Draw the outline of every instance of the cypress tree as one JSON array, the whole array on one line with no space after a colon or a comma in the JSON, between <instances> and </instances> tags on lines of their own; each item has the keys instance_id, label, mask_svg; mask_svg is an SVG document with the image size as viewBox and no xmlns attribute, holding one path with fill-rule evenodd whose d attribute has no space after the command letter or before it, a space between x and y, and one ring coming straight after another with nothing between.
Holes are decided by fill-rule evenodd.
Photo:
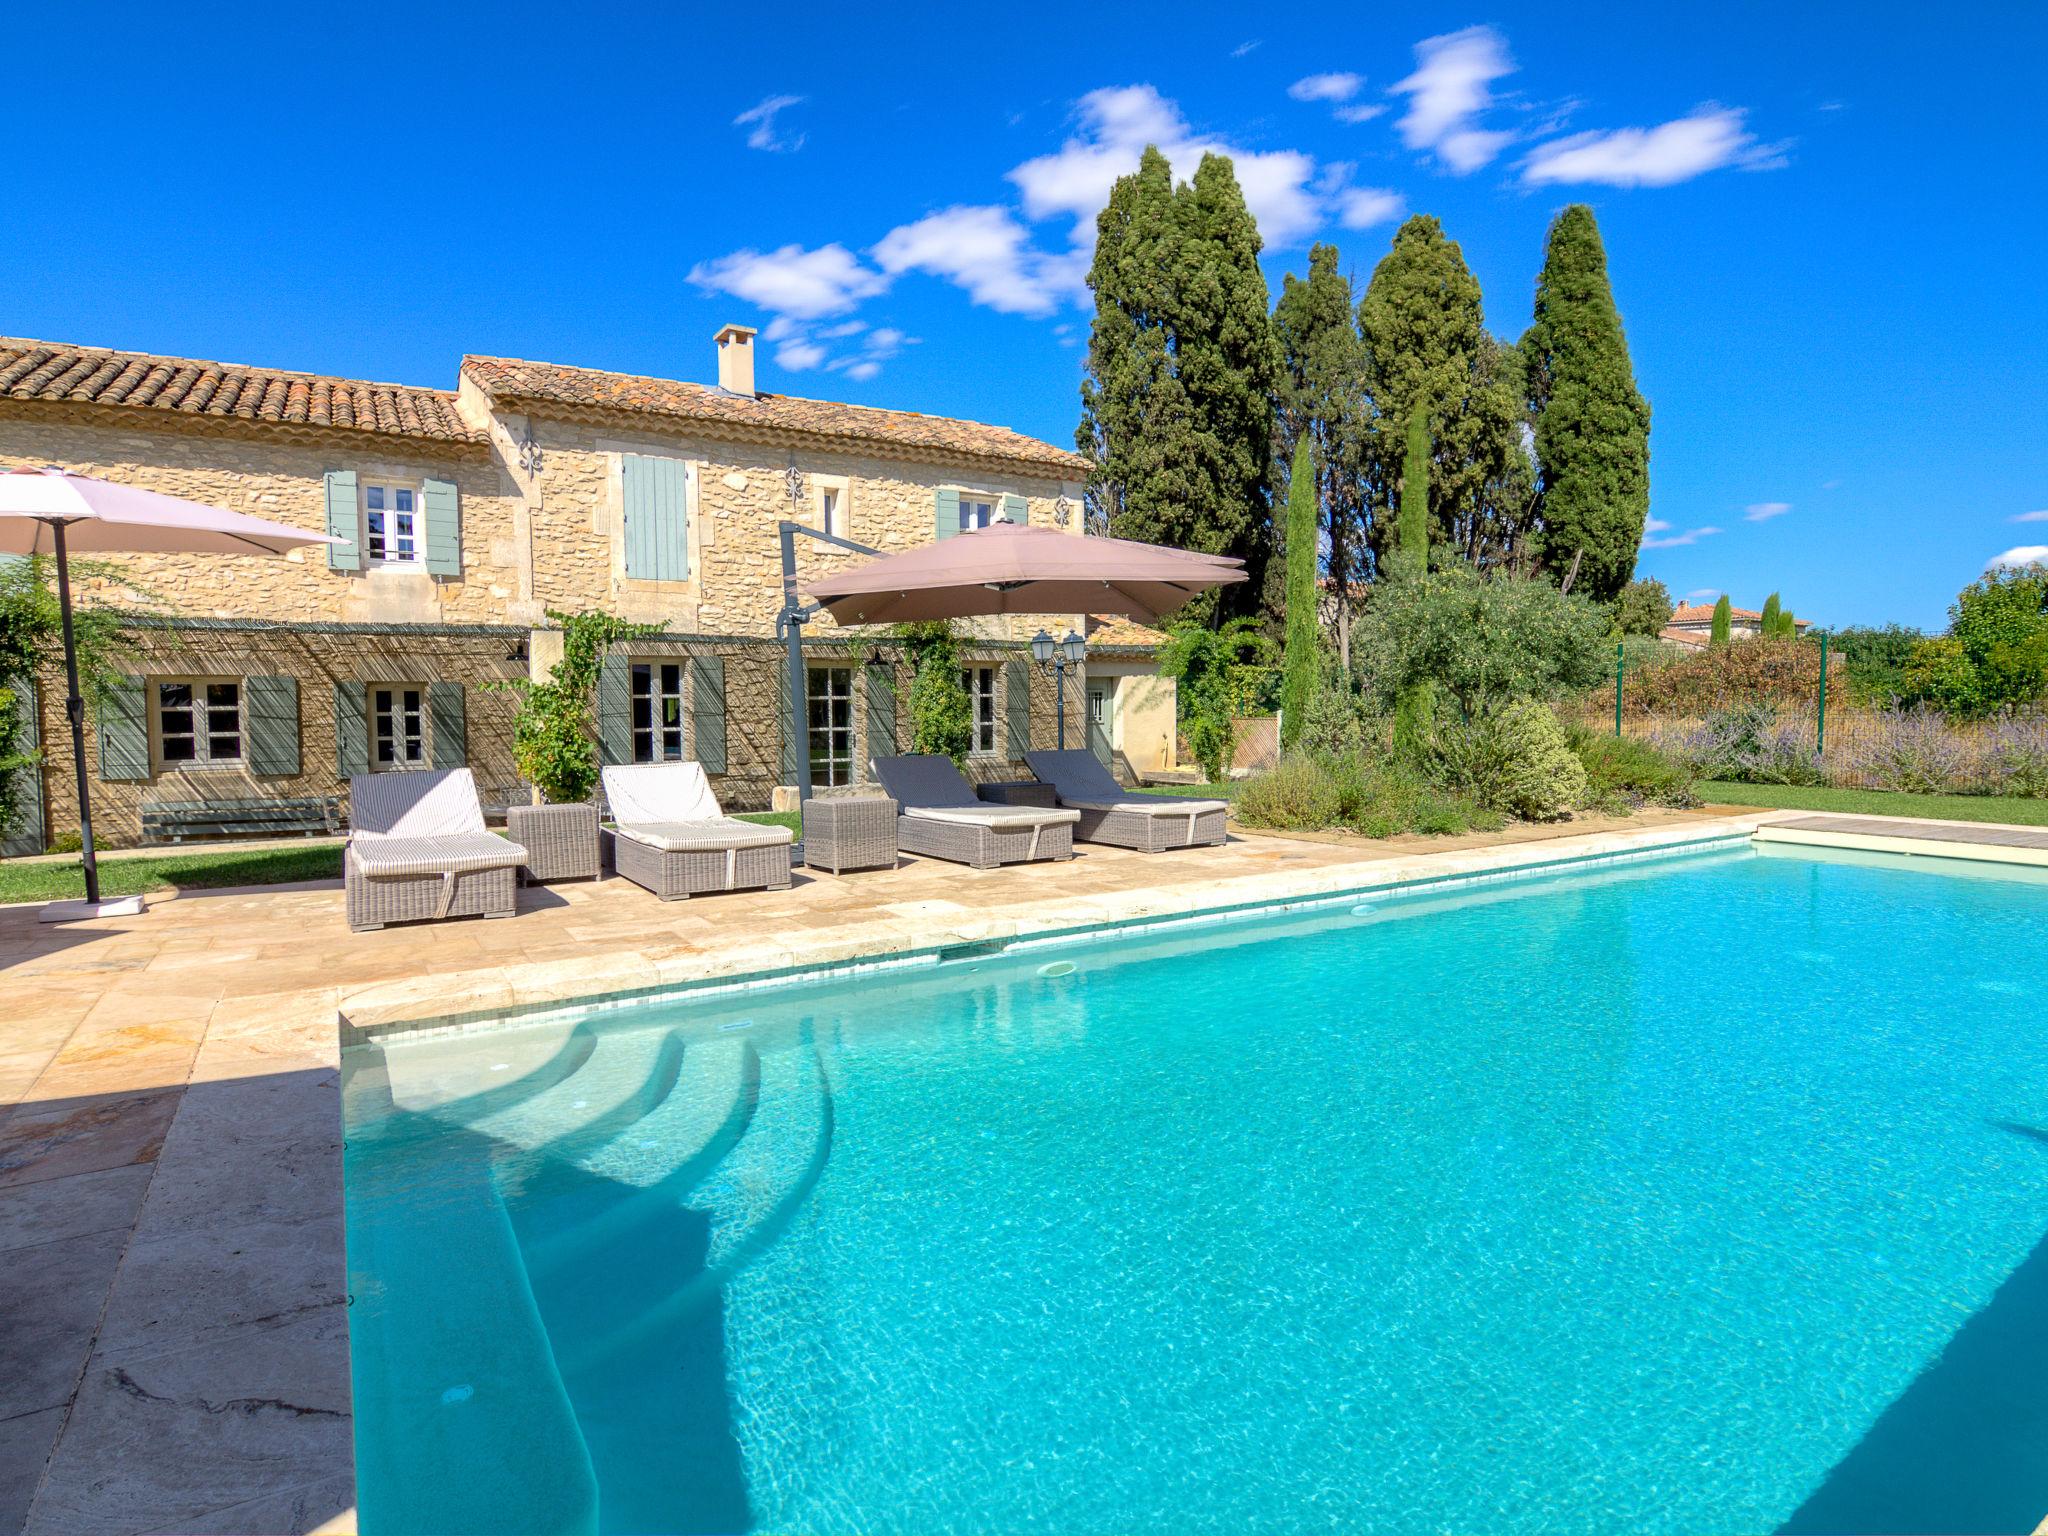
<instances>
[{"instance_id":1,"label":"cypress tree","mask_svg":"<svg viewBox=\"0 0 2048 1536\"><path fill-rule=\"evenodd\" d=\"M1732 636L1732 610L1729 597L1724 593L1718 598L1712 613L1709 641L1711 647L1727 646Z\"/></svg>"},{"instance_id":2,"label":"cypress tree","mask_svg":"<svg viewBox=\"0 0 2048 1536\"><path fill-rule=\"evenodd\" d=\"M1076 443L1093 464L1086 493L1090 518L1119 536L1245 558L1253 579L1223 600L1247 607L1259 601L1272 544L1273 400L1279 386L1279 357L1270 322L1258 233L1226 156L1205 155L1192 183L1175 188L1166 158L1149 146L1137 171L1118 179L1098 221L1096 250L1088 281L1097 301Z\"/></svg>"},{"instance_id":3,"label":"cypress tree","mask_svg":"<svg viewBox=\"0 0 2048 1536\"><path fill-rule=\"evenodd\" d=\"M1767 598L1761 611L1759 625L1759 635L1764 638L1777 638L1780 633L1781 600L1778 592L1772 592Z\"/></svg>"},{"instance_id":4,"label":"cypress tree","mask_svg":"<svg viewBox=\"0 0 2048 1536\"><path fill-rule=\"evenodd\" d=\"M1308 278L1287 275L1272 318L1282 369L1276 426L1282 455L1291 458L1303 439L1313 443L1316 499L1324 538L1324 571L1331 586L1339 661L1349 674L1351 598L1354 587L1369 574L1367 531L1369 508L1362 489L1363 450L1369 415L1363 386L1364 356L1356 325L1352 284L1339 270L1337 247L1320 243L1311 249Z\"/></svg>"},{"instance_id":5,"label":"cypress tree","mask_svg":"<svg viewBox=\"0 0 2048 1536\"><path fill-rule=\"evenodd\" d=\"M1427 396L1419 398L1411 406L1405 436L1404 462L1400 498L1400 568L1413 577L1427 574L1430 537L1430 410Z\"/></svg>"},{"instance_id":6,"label":"cypress tree","mask_svg":"<svg viewBox=\"0 0 2048 1536\"><path fill-rule=\"evenodd\" d=\"M1527 520L1527 468L1521 448L1521 385L1518 362L1484 328L1479 284L1435 218L1418 214L1402 224L1359 301L1359 321L1374 427L1364 451L1366 488L1374 511L1370 534L1376 565L1387 557L1405 454L1404 434L1415 402L1425 396L1432 402L1430 491L1431 537L1484 565L1513 558Z\"/></svg>"},{"instance_id":7,"label":"cypress tree","mask_svg":"<svg viewBox=\"0 0 2048 1536\"><path fill-rule=\"evenodd\" d=\"M1299 436L1293 458L1287 497L1284 552L1286 585L1283 666L1280 697L1283 749L1294 746L1307 719L1318 670L1317 641L1319 628L1317 611L1318 527L1316 480L1312 442L1306 433Z\"/></svg>"},{"instance_id":8,"label":"cypress tree","mask_svg":"<svg viewBox=\"0 0 2048 1536\"><path fill-rule=\"evenodd\" d=\"M1650 406L1637 391L1621 322L1612 297L1602 242L1591 208L1571 204L1550 225L1532 325L1521 342L1539 475L1535 497L1545 568L1558 580L1583 550L1576 590L1609 602L1632 577L1648 511Z\"/></svg>"}]
</instances>

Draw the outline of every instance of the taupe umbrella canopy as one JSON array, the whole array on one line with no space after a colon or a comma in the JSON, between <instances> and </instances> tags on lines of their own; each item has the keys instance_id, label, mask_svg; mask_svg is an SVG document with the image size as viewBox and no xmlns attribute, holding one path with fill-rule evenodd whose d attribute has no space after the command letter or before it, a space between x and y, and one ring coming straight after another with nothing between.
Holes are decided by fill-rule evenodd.
<instances>
[{"instance_id":1,"label":"taupe umbrella canopy","mask_svg":"<svg viewBox=\"0 0 2048 1536\"><path fill-rule=\"evenodd\" d=\"M876 559L808 584L805 590L843 624L881 624L1004 614L1112 614L1150 623L1175 611L1203 592L1247 580L1242 560L1122 540L1076 536L1049 529L1004 522Z\"/></svg>"}]
</instances>

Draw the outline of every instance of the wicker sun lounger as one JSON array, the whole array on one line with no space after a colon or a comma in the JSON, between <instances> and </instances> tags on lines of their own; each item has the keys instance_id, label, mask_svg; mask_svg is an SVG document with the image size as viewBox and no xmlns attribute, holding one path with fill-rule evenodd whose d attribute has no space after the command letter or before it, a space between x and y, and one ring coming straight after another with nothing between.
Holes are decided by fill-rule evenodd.
<instances>
[{"instance_id":1,"label":"wicker sun lounger","mask_svg":"<svg viewBox=\"0 0 2048 1536\"><path fill-rule=\"evenodd\" d=\"M932 754L873 759L871 769L886 792L899 803L898 843L901 850L951 860L981 869L1017 862L1070 859L1077 813L1065 810L983 803L950 759Z\"/></svg>"},{"instance_id":2,"label":"wicker sun lounger","mask_svg":"<svg viewBox=\"0 0 2048 1536\"><path fill-rule=\"evenodd\" d=\"M608 831L615 871L666 901L742 889L787 889L791 884L791 831L785 827L746 822L725 817L698 762L606 766L602 785L614 826Z\"/></svg>"},{"instance_id":3,"label":"wicker sun lounger","mask_svg":"<svg viewBox=\"0 0 2048 1536\"><path fill-rule=\"evenodd\" d=\"M1151 852L1225 843L1228 807L1225 801L1183 796L1138 796L1127 793L1093 754L1085 750L1027 752L1026 760L1038 778L1055 786L1060 804L1078 811L1077 839Z\"/></svg>"},{"instance_id":4,"label":"wicker sun lounger","mask_svg":"<svg viewBox=\"0 0 2048 1536\"><path fill-rule=\"evenodd\" d=\"M357 775L350 780L350 836L344 858L345 910L351 929L370 932L389 923L477 915L496 917L513 915L519 868L527 859L523 846L487 830L472 776L467 768Z\"/></svg>"}]
</instances>

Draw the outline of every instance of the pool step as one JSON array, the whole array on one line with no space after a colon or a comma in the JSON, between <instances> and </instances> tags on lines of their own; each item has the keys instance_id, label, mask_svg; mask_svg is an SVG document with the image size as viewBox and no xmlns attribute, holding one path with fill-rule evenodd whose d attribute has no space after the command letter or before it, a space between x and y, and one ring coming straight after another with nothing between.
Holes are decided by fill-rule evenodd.
<instances>
[{"instance_id":1,"label":"pool step","mask_svg":"<svg viewBox=\"0 0 2048 1536\"><path fill-rule=\"evenodd\" d=\"M593 1536L598 1529L599 1482L491 1172L492 1147L486 1140L437 1127L432 1137L401 1136L355 1150L350 1168L351 1355L358 1414L379 1431L356 1439L357 1494L364 1536L428 1530L459 1536L515 1530L550 1536Z\"/></svg>"},{"instance_id":2,"label":"pool step","mask_svg":"<svg viewBox=\"0 0 2048 1536\"><path fill-rule=\"evenodd\" d=\"M460 1123L500 1143L507 1153L517 1150L544 1152L551 1157L570 1157L581 1148L603 1144L640 1120L666 1097L676 1082L684 1053L681 1039L670 1029L599 1032L586 1059L568 1076L516 1101L493 1106L481 1115L462 1113L458 1105L435 1112L437 1117Z\"/></svg>"}]
</instances>

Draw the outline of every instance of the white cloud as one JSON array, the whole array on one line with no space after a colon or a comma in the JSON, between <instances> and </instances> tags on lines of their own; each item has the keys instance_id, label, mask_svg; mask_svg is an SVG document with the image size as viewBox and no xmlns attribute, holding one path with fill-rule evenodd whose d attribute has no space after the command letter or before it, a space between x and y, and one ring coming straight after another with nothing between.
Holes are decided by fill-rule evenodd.
<instances>
[{"instance_id":1,"label":"white cloud","mask_svg":"<svg viewBox=\"0 0 2048 1536\"><path fill-rule=\"evenodd\" d=\"M2048 522L2048 509L2041 509L2014 515L2008 520L2015 523L2025 523Z\"/></svg>"},{"instance_id":2,"label":"white cloud","mask_svg":"<svg viewBox=\"0 0 2048 1536\"><path fill-rule=\"evenodd\" d=\"M1406 210L1405 201L1400 194L1388 189L1364 187L1346 187L1335 192L1334 197L1339 221L1345 228L1362 229L1401 218Z\"/></svg>"},{"instance_id":3,"label":"white cloud","mask_svg":"<svg viewBox=\"0 0 2048 1536\"><path fill-rule=\"evenodd\" d=\"M915 340L894 327L868 328L864 322L850 320L816 328L778 315L761 333L766 340L776 344L775 363L792 372L822 369L865 381L879 374L882 364ZM858 338L852 351L835 353L832 344Z\"/></svg>"},{"instance_id":4,"label":"white cloud","mask_svg":"<svg viewBox=\"0 0 2048 1536\"><path fill-rule=\"evenodd\" d=\"M1231 58L1241 58L1246 56L1261 46L1262 39L1253 39L1241 43L1231 50Z\"/></svg>"},{"instance_id":5,"label":"white cloud","mask_svg":"<svg viewBox=\"0 0 2048 1536\"><path fill-rule=\"evenodd\" d=\"M1712 598L1718 598L1721 594L1721 589L1715 588L1703 588L1690 591L1684 594L1682 600L1689 603L1697 602Z\"/></svg>"},{"instance_id":6,"label":"white cloud","mask_svg":"<svg viewBox=\"0 0 2048 1536\"><path fill-rule=\"evenodd\" d=\"M1788 514L1792 509L1791 504L1780 502L1762 502L1749 505L1745 513L1745 520L1752 522L1764 522Z\"/></svg>"},{"instance_id":7,"label":"white cloud","mask_svg":"<svg viewBox=\"0 0 2048 1536\"><path fill-rule=\"evenodd\" d=\"M1702 539L1722 533L1722 529L1715 526L1703 526L1665 537L1645 537L1640 546L1644 549L1655 549L1693 546Z\"/></svg>"},{"instance_id":8,"label":"white cloud","mask_svg":"<svg viewBox=\"0 0 2048 1536\"><path fill-rule=\"evenodd\" d=\"M866 323L858 320L848 320L831 326L820 328L816 334L822 339L839 339L858 334L866 329Z\"/></svg>"},{"instance_id":9,"label":"white cloud","mask_svg":"<svg viewBox=\"0 0 2048 1536\"><path fill-rule=\"evenodd\" d=\"M825 346L801 337L794 337L781 344L775 354L775 360L779 366L791 371L804 371L818 367L825 362L829 354Z\"/></svg>"},{"instance_id":10,"label":"white cloud","mask_svg":"<svg viewBox=\"0 0 2048 1536\"><path fill-rule=\"evenodd\" d=\"M1479 128L1477 120L1494 102L1489 83L1515 71L1502 36L1491 27L1477 26L1427 39L1416 45L1417 69L1391 88L1393 92L1409 97L1408 110L1398 123L1403 140L1410 149L1430 151L1452 171L1464 175L1492 161L1512 138L1510 133Z\"/></svg>"},{"instance_id":11,"label":"white cloud","mask_svg":"<svg viewBox=\"0 0 2048 1536\"><path fill-rule=\"evenodd\" d=\"M1338 121L1348 124L1356 124L1365 122L1383 115L1387 109L1383 104L1355 103L1334 108L1333 115Z\"/></svg>"},{"instance_id":12,"label":"white cloud","mask_svg":"<svg viewBox=\"0 0 2048 1536\"><path fill-rule=\"evenodd\" d=\"M1582 183L1626 187L1666 187L1730 165L1761 170L1784 165L1784 146L1763 146L1747 131L1742 110L1705 106L1686 117L1651 128L1630 128L1570 135L1541 145L1523 162L1522 180L1531 185Z\"/></svg>"},{"instance_id":13,"label":"white cloud","mask_svg":"<svg viewBox=\"0 0 2048 1536\"><path fill-rule=\"evenodd\" d=\"M1645 519L1644 532L1650 534L1668 531L1672 526L1668 521L1653 517Z\"/></svg>"},{"instance_id":14,"label":"white cloud","mask_svg":"<svg viewBox=\"0 0 2048 1536\"><path fill-rule=\"evenodd\" d=\"M1288 95L1295 100L1305 102L1325 101L1338 103L1350 101L1365 85L1365 76L1349 72L1329 72L1309 75L1293 83L1288 89Z\"/></svg>"},{"instance_id":15,"label":"white cloud","mask_svg":"<svg viewBox=\"0 0 2048 1536\"><path fill-rule=\"evenodd\" d=\"M780 315L806 321L842 313L887 289L889 277L866 267L854 254L835 242L808 251L793 243L765 253L748 248L692 267L687 279L698 288L731 294Z\"/></svg>"},{"instance_id":16,"label":"white cloud","mask_svg":"<svg viewBox=\"0 0 2048 1536\"><path fill-rule=\"evenodd\" d=\"M1098 89L1081 98L1076 108L1081 130L1056 152L1028 160L1007 174L1021 192L1024 214L1033 221L1064 217L1073 220L1075 247L1092 247L1093 223L1118 177L1135 170L1146 144L1157 145L1181 179L1191 178L1205 152L1230 156L1248 205L1269 248L1295 245L1318 229L1323 211L1308 186L1316 174L1316 159L1300 151L1248 151L1217 138L1195 134L1175 103L1147 84Z\"/></svg>"},{"instance_id":17,"label":"white cloud","mask_svg":"<svg viewBox=\"0 0 2048 1536\"><path fill-rule=\"evenodd\" d=\"M805 98L797 95L775 95L767 98L733 119L734 126L751 127L746 143L753 149L773 152L794 152L803 146L806 136L798 132L793 138L778 134L775 120L782 111L801 103Z\"/></svg>"},{"instance_id":18,"label":"white cloud","mask_svg":"<svg viewBox=\"0 0 2048 1536\"><path fill-rule=\"evenodd\" d=\"M2048 545L2017 546L1992 557L1985 565L1986 572L1999 569L2016 569L2036 564L2048 565Z\"/></svg>"},{"instance_id":19,"label":"white cloud","mask_svg":"<svg viewBox=\"0 0 2048 1536\"><path fill-rule=\"evenodd\" d=\"M1002 312L1038 315L1050 314L1065 298L1074 297L1075 262L1065 253L1047 253L1032 247L1030 233L1007 208L992 206L955 206L891 230L872 251L877 265L892 276L912 269L945 278L965 289L973 301Z\"/></svg>"}]
</instances>

